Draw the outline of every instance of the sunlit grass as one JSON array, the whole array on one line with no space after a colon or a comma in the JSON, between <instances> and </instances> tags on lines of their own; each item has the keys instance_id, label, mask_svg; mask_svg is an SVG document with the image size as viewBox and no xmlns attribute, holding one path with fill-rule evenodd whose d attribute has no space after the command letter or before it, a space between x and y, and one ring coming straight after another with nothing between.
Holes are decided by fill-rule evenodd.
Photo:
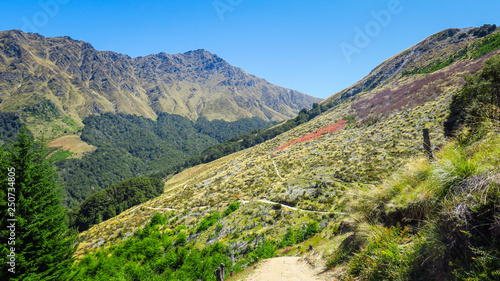
<instances>
[{"instance_id":1,"label":"sunlit grass","mask_svg":"<svg viewBox=\"0 0 500 281\"><path fill-rule=\"evenodd\" d=\"M479 140L467 143L456 140L449 143L436 154L434 159L416 158L395 172L381 183L371 188L362 188L348 194L351 198L345 209L349 211L348 220L353 232L341 242L330 256L327 266L330 268L339 266L347 268L349 274L363 280L409 280L420 267L431 270L425 274L447 274L437 261L443 250L448 249L439 241L445 239L464 239L459 237L464 234L467 239L474 239L472 235L473 231L467 228L469 223L478 223L494 225L498 222L498 218L481 218L495 207L494 201L498 196L497 176L500 151L500 137L495 133L487 133ZM481 262L477 270L486 276L492 276L485 273L495 263L486 257L496 254L490 250L483 253L476 251ZM460 274L469 274L468 265L455 265ZM464 228L464 230L448 233L453 225ZM432 261L423 261L422 254ZM493 230L477 225L487 232ZM471 212L481 212L472 217ZM448 259L457 258L449 255Z\"/></svg>"}]
</instances>

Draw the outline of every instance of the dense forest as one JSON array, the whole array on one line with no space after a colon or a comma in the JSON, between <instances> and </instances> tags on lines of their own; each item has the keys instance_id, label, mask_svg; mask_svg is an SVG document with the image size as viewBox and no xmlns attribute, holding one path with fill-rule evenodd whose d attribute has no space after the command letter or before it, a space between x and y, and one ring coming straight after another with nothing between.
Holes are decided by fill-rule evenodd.
<instances>
[{"instance_id":1,"label":"dense forest","mask_svg":"<svg viewBox=\"0 0 500 281\"><path fill-rule=\"evenodd\" d=\"M69 226L80 231L86 230L93 225L113 217L125 210L148 200L156 197L163 193L164 182L159 178L139 177L126 180L93 194L83 201L79 209L69 213Z\"/></svg>"},{"instance_id":2,"label":"dense forest","mask_svg":"<svg viewBox=\"0 0 500 281\"><path fill-rule=\"evenodd\" d=\"M59 176L66 184L65 204L71 207L75 207L86 198L95 192L126 179L148 173L161 171L170 167L181 164L189 157L200 153L207 148L220 142L246 131L266 127L273 124L257 118L249 118L231 122L220 120L209 121L203 117L194 122L185 117L177 115L163 113L155 120L133 115L106 113L106 114L89 116L83 121L85 125L82 132L81 139L98 148L94 153L81 159L66 159L58 162Z\"/></svg>"},{"instance_id":3,"label":"dense forest","mask_svg":"<svg viewBox=\"0 0 500 281\"><path fill-rule=\"evenodd\" d=\"M19 133L22 126L22 123L20 119L18 114L14 113L6 112L0 112L0 141L7 142L13 141L17 135Z\"/></svg>"}]
</instances>

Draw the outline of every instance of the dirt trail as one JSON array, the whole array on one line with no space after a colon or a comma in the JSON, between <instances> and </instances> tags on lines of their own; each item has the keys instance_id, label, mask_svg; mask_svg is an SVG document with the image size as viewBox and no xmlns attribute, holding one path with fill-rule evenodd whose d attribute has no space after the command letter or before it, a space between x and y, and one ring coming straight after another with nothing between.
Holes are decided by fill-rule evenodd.
<instances>
[{"instance_id":1,"label":"dirt trail","mask_svg":"<svg viewBox=\"0 0 500 281\"><path fill-rule=\"evenodd\" d=\"M298 208L282 204L281 203L282 207L291 209L297 211L307 212L311 213L328 214L345 214L347 213L339 212L330 212L314 211L310 210L298 209ZM267 200L268 199L259 199L258 202L270 204L281 204L276 202L275 202Z\"/></svg>"},{"instance_id":2,"label":"dirt trail","mask_svg":"<svg viewBox=\"0 0 500 281\"><path fill-rule=\"evenodd\" d=\"M268 155L268 158L272 160L275 170L278 176L281 180L284 180L281 176L278 169L276 164L274 160L275 159L272 159L271 155Z\"/></svg>"},{"instance_id":3,"label":"dirt trail","mask_svg":"<svg viewBox=\"0 0 500 281\"><path fill-rule=\"evenodd\" d=\"M279 257L266 260L259 264L257 268L253 274L242 280L245 281L281 281L279 280L288 281L301 281L326 280L321 275L317 275L320 273L320 269L314 269L309 265L298 257Z\"/></svg>"}]
</instances>

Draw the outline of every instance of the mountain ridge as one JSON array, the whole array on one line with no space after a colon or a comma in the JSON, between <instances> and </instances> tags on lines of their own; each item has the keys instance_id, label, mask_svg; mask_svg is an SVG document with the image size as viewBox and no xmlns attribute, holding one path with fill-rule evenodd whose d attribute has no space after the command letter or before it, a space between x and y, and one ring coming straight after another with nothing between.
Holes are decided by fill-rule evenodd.
<instances>
[{"instance_id":1,"label":"mountain ridge","mask_svg":"<svg viewBox=\"0 0 500 281\"><path fill-rule=\"evenodd\" d=\"M405 72L410 73L416 69L428 67L445 57L446 59L453 58L449 63L455 61L453 54L461 52L467 52L477 40L491 34L495 34L500 29L493 25L486 24L480 27L451 28L441 31L426 38L397 54L385 60L373 68L368 75L344 90L340 91L325 99L322 103L327 103L348 98L360 93L372 90L378 86L404 76ZM455 59L460 59L460 56ZM444 61L442 66L444 67Z\"/></svg>"}]
</instances>

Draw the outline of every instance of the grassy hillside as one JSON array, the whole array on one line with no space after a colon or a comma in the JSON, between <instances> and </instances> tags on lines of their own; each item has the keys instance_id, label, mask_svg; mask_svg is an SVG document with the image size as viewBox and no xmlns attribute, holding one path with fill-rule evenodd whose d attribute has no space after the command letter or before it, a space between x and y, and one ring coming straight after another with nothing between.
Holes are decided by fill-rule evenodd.
<instances>
[{"instance_id":1,"label":"grassy hillside","mask_svg":"<svg viewBox=\"0 0 500 281\"><path fill-rule=\"evenodd\" d=\"M82 141L79 135L68 135L55 139L49 143L49 147L57 149L61 151L69 151L70 155L69 157L74 158L81 158L87 154L94 152L98 148L83 141Z\"/></svg>"},{"instance_id":2,"label":"grassy hillside","mask_svg":"<svg viewBox=\"0 0 500 281\"><path fill-rule=\"evenodd\" d=\"M369 189L358 189L344 197L347 215L341 221L342 230L336 235L345 235L343 242L325 252L328 262L328 268L336 268L338 276L350 281L349 275L364 280L496 280L500 277L499 267L500 248L498 244L498 212L500 196L498 170L500 145L496 127L479 141L467 143L456 141L447 144L431 162L426 158L415 158L381 183Z\"/></svg>"},{"instance_id":3,"label":"grassy hillside","mask_svg":"<svg viewBox=\"0 0 500 281\"><path fill-rule=\"evenodd\" d=\"M301 255L320 260L331 278L350 280L448 280L478 277L470 280L494 280L498 266L498 187L496 180L499 141L494 126L485 129L483 134L463 134L464 139L453 141L445 138L443 125L447 118L452 97L465 83L464 76L478 72L486 60L500 53L495 51L476 57L467 57L429 73L406 75L402 73L352 95L344 95L335 106L310 121L256 146L186 170L166 178L165 191L161 196L133 208L80 234L77 258L83 261L75 267L75 279L85 279L97 273L108 278L130 276L155 279L196 278L213 281L213 275L207 273L221 262L228 264L228 268L239 271L261 259L277 255ZM429 161L422 146L422 131L429 128L435 159ZM471 35L458 39L457 33L442 40L465 40L472 45L488 36ZM311 244L314 251L305 250ZM468 34L473 29L460 31Z\"/></svg>"},{"instance_id":4,"label":"grassy hillside","mask_svg":"<svg viewBox=\"0 0 500 281\"><path fill-rule=\"evenodd\" d=\"M470 59L477 58L490 52L496 50L500 47L498 28L494 25L487 25L477 28L473 27L460 29L456 28L447 29L431 36L402 52L390 58L374 68L371 73L361 80L350 87L327 98L323 103L327 103L344 99L363 92L368 92L380 86L408 76L433 73L450 65L456 63L462 63Z\"/></svg>"}]
</instances>

